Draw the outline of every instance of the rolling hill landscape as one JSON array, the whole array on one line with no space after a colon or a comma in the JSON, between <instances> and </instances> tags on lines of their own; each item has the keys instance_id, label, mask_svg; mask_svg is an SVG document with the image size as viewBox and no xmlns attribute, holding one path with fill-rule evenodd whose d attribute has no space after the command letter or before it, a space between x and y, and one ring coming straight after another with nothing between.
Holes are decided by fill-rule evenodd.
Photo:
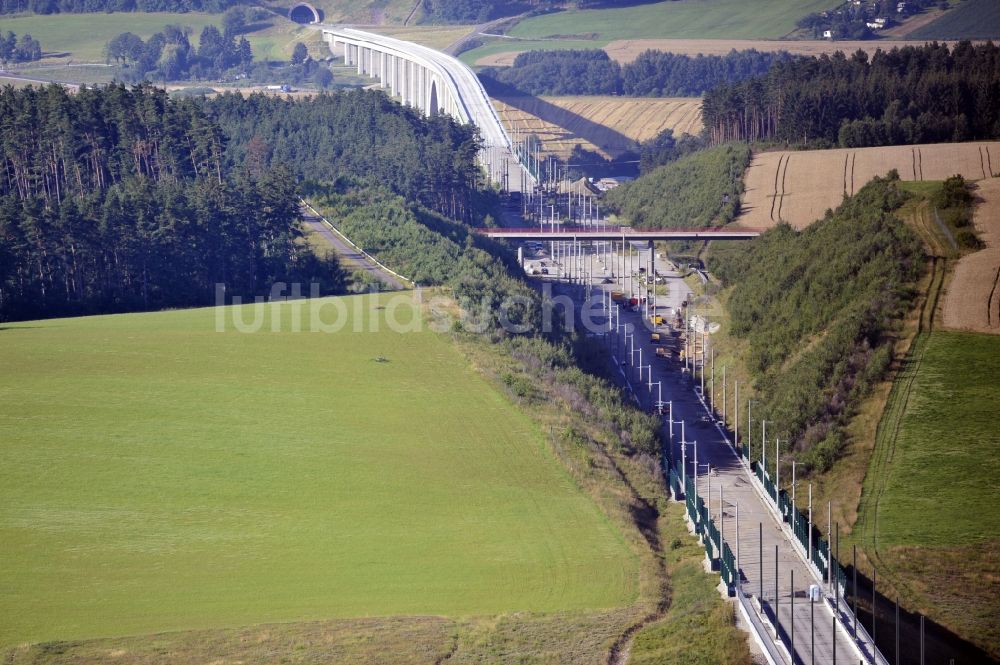
<instances>
[{"instance_id":1,"label":"rolling hill landscape","mask_svg":"<svg viewBox=\"0 0 1000 665\"><path fill-rule=\"evenodd\" d=\"M1000 4L991 0L676 0L645 2L450 0L316 0L320 24L302 23L289 3L0 0L0 553L0 663L7 665L274 663L704 665L1000 662L1000 538L998 514L1000 353Z\"/></svg>"}]
</instances>

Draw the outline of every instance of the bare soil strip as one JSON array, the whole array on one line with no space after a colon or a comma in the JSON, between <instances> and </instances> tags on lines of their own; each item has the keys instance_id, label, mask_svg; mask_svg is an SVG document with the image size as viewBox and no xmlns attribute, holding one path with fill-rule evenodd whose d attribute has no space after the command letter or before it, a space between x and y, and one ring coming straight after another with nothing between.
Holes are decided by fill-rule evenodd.
<instances>
[{"instance_id":1,"label":"bare soil strip","mask_svg":"<svg viewBox=\"0 0 1000 665\"><path fill-rule=\"evenodd\" d=\"M984 176L979 148L1000 150L1000 141L988 142L958 143L852 149L764 152L755 155L744 178L745 193L739 223L749 227L769 228L781 220L801 229L822 217L827 208L835 208L842 202L844 193L853 194L874 176L883 176L895 168L904 180L943 180L958 173L969 180L980 180ZM784 193L779 215L770 215L774 208L768 198ZM796 168L786 167L786 157L795 153ZM787 171L781 192L778 183L783 168ZM923 170L923 154L928 156L928 168Z\"/></svg>"},{"instance_id":2,"label":"bare soil strip","mask_svg":"<svg viewBox=\"0 0 1000 665\"><path fill-rule=\"evenodd\" d=\"M956 265L953 278L947 288L943 304L943 326L950 328L1000 334L1000 298L997 285L1000 280L1000 177L980 181L978 189L975 193L981 200L975 211L974 222L980 237L986 245L984 249L961 258Z\"/></svg>"}]
</instances>

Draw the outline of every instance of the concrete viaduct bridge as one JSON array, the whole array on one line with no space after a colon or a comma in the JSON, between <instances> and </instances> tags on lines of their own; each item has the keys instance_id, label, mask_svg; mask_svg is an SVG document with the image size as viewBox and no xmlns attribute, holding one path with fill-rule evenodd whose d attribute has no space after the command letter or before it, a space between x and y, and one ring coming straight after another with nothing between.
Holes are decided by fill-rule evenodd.
<instances>
[{"instance_id":1,"label":"concrete viaduct bridge","mask_svg":"<svg viewBox=\"0 0 1000 665\"><path fill-rule=\"evenodd\" d=\"M333 53L343 55L346 65L356 65L358 74L377 78L382 86L403 103L430 115L445 113L463 123L473 123L478 127L484 144L480 154L480 161L491 181L507 191L531 191L536 180L516 156L511 140L500 120L485 90L473 71L458 59L433 49L405 41L346 27L324 27L321 34Z\"/></svg>"}]
</instances>

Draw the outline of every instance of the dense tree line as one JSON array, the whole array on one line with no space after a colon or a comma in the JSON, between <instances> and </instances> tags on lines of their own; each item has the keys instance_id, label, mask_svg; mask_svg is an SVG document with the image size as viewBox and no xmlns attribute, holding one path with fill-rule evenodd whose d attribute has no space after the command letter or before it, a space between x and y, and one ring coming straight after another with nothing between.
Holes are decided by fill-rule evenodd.
<instances>
[{"instance_id":1,"label":"dense tree line","mask_svg":"<svg viewBox=\"0 0 1000 665\"><path fill-rule=\"evenodd\" d=\"M742 190L742 176L751 159L748 146L740 144L727 144L687 155L654 170L633 181L608 192L606 199L609 206L624 217L629 225L638 227L653 228L695 227L721 225L730 222L739 211L739 197Z\"/></svg>"},{"instance_id":2,"label":"dense tree line","mask_svg":"<svg viewBox=\"0 0 1000 665\"><path fill-rule=\"evenodd\" d=\"M555 95L584 94L598 95L617 94L621 88L621 66L600 49L574 50L530 51L517 54L512 67L484 68L478 75L487 82L496 81L522 94L540 95L545 94Z\"/></svg>"},{"instance_id":3,"label":"dense tree line","mask_svg":"<svg viewBox=\"0 0 1000 665\"><path fill-rule=\"evenodd\" d=\"M188 12L192 11L213 12L222 12L241 0L0 0L0 14L31 12L38 14L107 12Z\"/></svg>"},{"instance_id":4,"label":"dense tree line","mask_svg":"<svg viewBox=\"0 0 1000 665\"><path fill-rule=\"evenodd\" d=\"M737 83L719 85L706 94L703 106L704 123L712 142L772 140L853 147L983 139L1000 137L1000 47L991 43L978 45L963 41L951 48L942 43L877 52L870 57L861 50L849 57L841 53L777 62L766 75Z\"/></svg>"},{"instance_id":5,"label":"dense tree line","mask_svg":"<svg viewBox=\"0 0 1000 665\"><path fill-rule=\"evenodd\" d=\"M41 60L42 55L41 44L29 34L24 34L20 39L13 31L8 31L0 37L0 64L7 64Z\"/></svg>"},{"instance_id":6,"label":"dense tree line","mask_svg":"<svg viewBox=\"0 0 1000 665\"><path fill-rule=\"evenodd\" d=\"M786 52L759 52L755 50L733 51L723 56L692 56L649 50L639 55L635 61L621 66L600 49L575 50L532 51L519 54L510 68L484 68L479 75L489 82L495 81L521 93L534 95L593 94L622 94L632 96L699 96L720 83L741 81L766 74L774 63L790 60L792 56Z\"/></svg>"},{"instance_id":7,"label":"dense tree line","mask_svg":"<svg viewBox=\"0 0 1000 665\"><path fill-rule=\"evenodd\" d=\"M106 44L107 58L124 66L121 77L127 81L136 82L147 79L169 81L193 78L216 78L224 71L234 68L248 69L254 58L249 41L245 37L222 33L213 24L203 27L196 50L189 40L190 29L181 26L167 25L162 32L155 33L146 41L131 32L120 33Z\"/></svg>"},{"instance_id":8,"label":"dense tree line","mask_svg":"<svg viewBox=\"0 0 1000 665\"><path fill-rule=\"evenodd\" d=\"M477 190L482 184L476 158L480 141L473 126L459 124L445 114L429 118L415 110L400 106L381 92L356 89L294 101L267 95L253 95L248 99L230 93L204 102L205 109L229 137L225 158L231 165L248 164L260 169L274 163L291 164L299 178L320 182L357 181L385 186L397 194L454 219L471 220L492 202L490 194Z\"/></svg>"},{"instance_id":9,"label":"dense tree line","mask_svg":"<svg viewBox=\"0 0 1000 665\"><path fill-rule=\"evenodd\" d=\"M876 178L827 216L799 233L785 224L771 230L755 241L713 251L708 266L732 290L725 302L731 321L731 334L749 342L748 365L760 403L756 417L771 420L799 462L818 469L827 469L840 452L845 440L844 428L861 401L886 371L891 360L894 329L910 309L915 293L913 286L924 271L924 251L918 237L892 213L907 199L894 172L884 179Z\"/></svg>"},{"instance_id":10,"label":"dense tree line","mask_svg":"<svg viewBox=\"0 0 1000 665\"><path fill-rule=\"evenodd\" d=\"M671 128L666 128L653 137L641 143L639 153L639 172L644 175L659 167L667 164L687 155L703 149L707 146L703 137L693 135L683 134L676 139Z\"/></svg>"},{"instance_id":11,"label":"dense tree line","mask_svg":"<svg viewBox=\"0 0 1000 665\"><path fill-rule=\"evenodd\" d=\"M3 159L0 180L0 320L213 303L215 284L225 283L228 295L255 295L274 281L283 279L320 280L330 289L337 289L340 278L336 265L320 261L298 246L298 204L294 174L280 166L255 171L233 168L225 160L226 138L197 101L171 101L163 91L144 86L130 89L118 84L100 90L83 88L74 96L58 85L44 88L4 89L0 92L0 147Z\"/></svg>"},{"instance_id":12,"label":"dense tree line","mask_svg":"<svg viewBox=\"0 0 1000 665\"><path fill-rule=\"evenodd\" d=\"M215 282L226 283L229 295L253 295L277 279L318 280L334 291L343 285L337 267L318 260L298 244L297 196L304 180L379 187L448 216L472 219L495 201L489 193L478 191L480 172L476 164L478 139L473 127L459 125L446 116L430 118L396 104L379 92L359 90L295 101L262 95L174 100L146 84L132 89L117 84L101 90L85 89L72 96L60 87L5 89L0 96L0 145L3 171L0 177L0 319L210 303Z\"/></svg>"}]
</instances>

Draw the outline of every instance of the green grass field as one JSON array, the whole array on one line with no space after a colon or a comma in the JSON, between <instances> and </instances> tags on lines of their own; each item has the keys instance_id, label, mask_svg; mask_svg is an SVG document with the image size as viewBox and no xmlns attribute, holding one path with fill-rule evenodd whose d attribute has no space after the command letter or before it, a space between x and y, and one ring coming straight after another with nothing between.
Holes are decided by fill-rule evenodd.
<instances>
[{"instance_id":1,"label":"green grass field","mask_svg":"<svg viewBox=\"0 0 1000 665\"><path fill-rule=\"evenodd\" d=\"M123 32L130 31L145 39L162 30L166 25L173 24L191 28L190 41L197 48L199 35L205 26L211 24L222 27L222 15L199 13L96 13L43 15L24 15L0 18L0 30L10 30L19 35L28 33L40 41L44 54L42 64L91 63L105 63L105 45L114 37ZM328 54L315 27L302 26L276 15L269 18L269 24L246 35L258 60L288 60L295 44L300 41L306 44L315 57L324 57ZM61 70L53 78L72 76L73 71ZM27 65L20 68L44 74L35 66ZM105 82L85 80L82 82Z\"/></svg>"},{"instance_id":2,"label":"green grass field","mask_svg":"<svg viewBox=\"0 0 1000 665\"><path fill-rule=\"evenodd\" d=\"M877 527L879 548L900 545L949 546L989 542L1000 538L1000 485L996 480L1000 475L1000 435L996 427L996 415L1000 407L996 379L1000 374L1000 336L937 331L930 334L924 354L907 399L891 462L886 466L885 489L878 504ZM860 521L871 520L872 514L861 514Z\"/></svg>"},{"instance_id":3,"label":"green grass field","mask_svg":"<svg viewBox=\"0 0 1000 665\"><path fill-rule=\"evenodd\" d=\"M45 56L49 57L69 53L68 58L76 62L104 63L104 49L107 42L120 33L130 31L145 39L170 24L188 26L193 29L192 40L197 46L197 38L203 28L210 23L220 27L222 15L198 13L150 13L131 12L127 13L97 13L42 15L26 15L0 18L0 30L10 30L19 35L30 34L40 42Z\"/></svg>"},{"instance_id":4,"label":"green grass field","mask_svg":"<svg viewBox=\"0 0 1000 665\"><path fill-rule=\"evenodd\" d=\"M899 596L905 608L922 612L964 640L1000 658L1000 627L995 620L1000 610L1000 520L998 516L1000 460L996 453L1000 444L995 421L1000 401L996 391L996 378L1000 373L1000 336L960 332L936 331L918 336L888 397L865 478L854 531L848 541L860 544L868 561L877 564L883 594ZM929 647L932 660L953 657L979 659L982 655L959 654L932 639Z\"/></svg>"},{"instance_id":5,"label":"green grass field","mask_svg":"<svg viewBox=\"0 0 1000 665\"><path fill-rule=\"evenodd\" d=\"M506 34L517 40L502 39L465 53L462 59L467 62L495 53L515 50L577 48L599 48L614 40L648 38L718 39L756 39L779 38L794 31L796 21L807 14L840 5L836 0L679 0L621 8L565 11L531 18L520 22Z\"/></svg>"},{"instance_id":6,"label":"green grass field","mask_svg":"<svg viewBox=\"0 0 1000 665\"><path fill-rule=\"evenodd\" d=\"M523 611L547 612L622 607L636 600L638 562L619 534L575 485L546 447L536 426L482 379L448 339L432 332L391 332L388 320L414 321L409 303L394 309L385 295L324 300L324 321L334 320L336 302L345 306L348 322L340 333L291 332L296 309L307 331L312 318L307 301L277 305L280 317L264 304L263 332L239 333L228 316L238 310L249 323L253 306L224 310L205 309L6 324L0 328L0 543L0 645L328 618L401 615L467 616ZM216 332L218 310L227 313L225 332ZM351 332L376 323L379 332ZM282 333L269 331L279 317Z\"/></svg>"},{"instance_id":7,"label":"green grass field","mask_svg":"<svg viewBox=\"0 0 1000 665\"><path fill-rule=\"evenodd\" d=\"M932 40L937 39L1000 39L1000 4L994 0L966 0L940 18L910 34L907 38Z\"/></svg>"}]
</instances>

